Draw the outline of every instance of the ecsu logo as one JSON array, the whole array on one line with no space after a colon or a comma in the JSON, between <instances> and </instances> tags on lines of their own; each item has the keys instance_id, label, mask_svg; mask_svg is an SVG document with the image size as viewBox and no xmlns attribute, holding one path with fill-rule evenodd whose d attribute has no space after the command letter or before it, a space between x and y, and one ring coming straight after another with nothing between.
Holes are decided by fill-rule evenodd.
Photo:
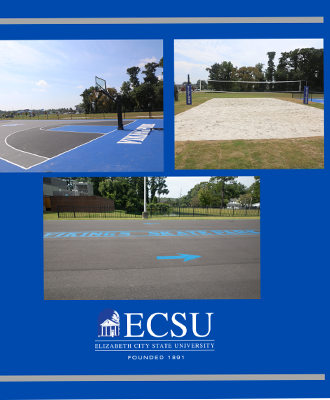
<instances>
[{"instance_id":1,"label":"ecsu logo","mask_svg":"<svg viewBox=\"0 0 330 400\"><path fill-rule=\"evenodd\" d=\"M126 317L126 323L124 323L124 332L125 338L143 338L146 333L153 337L158 338L170 337L175 338L182 338L189 334L199 338L204 338L210 335L211 331L211 318L214 313L207 313L203 314L197 313L184 313L176 312L172 314L157 312L147 316L142 313L124 313ZM105 309L98 315L98 337L118 337L120 334L120 318L117 311L110 309Z\"/></svg>"},{"instance_id":2,"label":"ecsu logo","mask_svg":"<svg viewBox=\"0 0 330 400\"><path fill-rule=\"evenodd\" d=\"M119 315L115 310L111 309L105 309L99 314L98 319L98 336L101 337L111 337L120 336L120 319Z\"/></svg>"}]
</instances>

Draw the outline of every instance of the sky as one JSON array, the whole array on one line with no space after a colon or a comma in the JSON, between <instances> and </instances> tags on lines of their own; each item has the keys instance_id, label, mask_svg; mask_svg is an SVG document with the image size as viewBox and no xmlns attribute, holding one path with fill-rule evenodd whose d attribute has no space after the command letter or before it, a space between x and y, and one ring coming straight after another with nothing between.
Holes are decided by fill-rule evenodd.
<instances>
[{"instance_id":1,"label":"sky","mask_svg":"<svg viewBox=\"0 0 330 400\"><path fill-rule=\"evenodd\" d=\"M199 79L204 80L208 80L208 73L205 69L216 63L221 63L224 61L231 61L234 67L250 66L254 66L258 63L263 63L267 68L268 59L267 52L277 52L274 61L276 66L282 52L286 52L300 48L308 48L313 47L318 49L323 48L323 39L239 39L231 40L228 39L224 40L175 40L174 50L175 66L175 83L180 84L186 81L189 73L191 83L196 83Z\"/></svg>"},{"instance_id":2,"label":"sky","mask_svg":"<svg viewBox=\"0 0 330 400\"><path fill-rule=\"evenodd\" d=\"M26 109L40 109L73 108L82 102L81 94L85 89L95 85L95 76L105 79L108 87L114 87L118 90L129 77L126 72L127 68L138 66L142 69L147 62L158 62L163 55L163 46L161 40L68 40L53 41L0 41L0 110L7 111ZM157 69L156 75L161 76L162 69ZM144 76L140 74L140 83Z\"/></svg>"},{"instance_id":3,"label":"sky","mask_svg":"<svg viewBox=\"0 0 330 400\"><path fill-rule=\"evenodd\" d=\"M201 182L208 182L211 177L166 177L166 181L169 191L169 195L162 195L161 197L175 198L179 198L181 193L182 196L187 195L188 191L192 189L195 185ZM254 176L239 176L236 181L241 183L247 187L251 186L254 182Z\"/></svg>"}]
</instances>

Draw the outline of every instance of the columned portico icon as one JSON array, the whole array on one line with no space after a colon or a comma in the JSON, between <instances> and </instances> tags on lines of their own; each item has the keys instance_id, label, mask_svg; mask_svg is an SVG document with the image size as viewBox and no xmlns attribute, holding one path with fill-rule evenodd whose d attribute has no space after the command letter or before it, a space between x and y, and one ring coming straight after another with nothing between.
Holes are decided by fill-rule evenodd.
<instances>
[{"instance_id":1,"label":"columned portico icon","mask_svg":"<svg viewBox=\"0 0 330 400\"><path fill-rule=\"evenodd\" d=\"M100 337L110 337L119 336L119 323L117 323L108 319L106 319L103 323L99 324L101 325L101 335L97 335Z\"/></svg>"}]
</instances>

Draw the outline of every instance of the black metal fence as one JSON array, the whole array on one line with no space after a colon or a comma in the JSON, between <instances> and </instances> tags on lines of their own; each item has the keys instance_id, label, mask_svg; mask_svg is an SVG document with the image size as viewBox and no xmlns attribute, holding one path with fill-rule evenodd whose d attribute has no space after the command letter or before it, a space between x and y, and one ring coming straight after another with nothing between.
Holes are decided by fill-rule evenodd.
<instances>
[{"instance_id":1,"label":"black metal fence","mask_svg":"<svg viewBox=\"0 0 330 400\"><path fill-rule=\"evenodd\" d=\"M250 209L246 208L239 209L212 207L181 207L172 206L168 207L148 207L147 210L149 218L162 217L238 217L256 217L260 216L260 208L256 209L254 208ZM122 218L141 218L142 209L138 208L127 210L113 210L106 206L57 206L58 218L98 218L102 219L113 218L117 219Z\"/></svg>"},{"instance_id":2,"label":"black metal fence","mask_svg":"<svg viewBox=\"0 0 330 400\"><path fill-rule=\"evenodd\" d=\"M99 110L98 112L93 111L89 113L77 113L73 112L61 113L36 113L32 115L30 114L16 114L9 117L12 119L17 119L22 120L29 119L56 120L89 119L117 119L117 111L115 110L110 112L106 111ZM148 109L131 109L131 110L123 108L122 111L123 117L124 119L135 118L145 118L149 119L158 118L163 118L163 109L150 108Z\"/></svg>"}]
</instances>

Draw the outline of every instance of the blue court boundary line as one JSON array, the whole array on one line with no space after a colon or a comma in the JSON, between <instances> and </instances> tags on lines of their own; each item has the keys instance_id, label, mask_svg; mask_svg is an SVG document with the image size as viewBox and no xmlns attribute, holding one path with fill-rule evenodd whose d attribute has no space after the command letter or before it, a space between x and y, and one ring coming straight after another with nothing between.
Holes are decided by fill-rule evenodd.
<instances>
[{"instance_id":1,"label":"blue court boundary line","mask_svg":"<svg viewBox=\"0 0 330 400\"><path fill-rule=\"evenodd\" d=\"M260 231L250 230L173 230L169 231L163 230L165 231L90 231L68 232L48 232L43 235L45 239L63 238L67 238L104 237L146 237L144 236L153 237L162 237L185 236L191 237L198 236L227 236L231 235L236 236L256 236L260 235Z\"/></svg>"}]
</instances>

